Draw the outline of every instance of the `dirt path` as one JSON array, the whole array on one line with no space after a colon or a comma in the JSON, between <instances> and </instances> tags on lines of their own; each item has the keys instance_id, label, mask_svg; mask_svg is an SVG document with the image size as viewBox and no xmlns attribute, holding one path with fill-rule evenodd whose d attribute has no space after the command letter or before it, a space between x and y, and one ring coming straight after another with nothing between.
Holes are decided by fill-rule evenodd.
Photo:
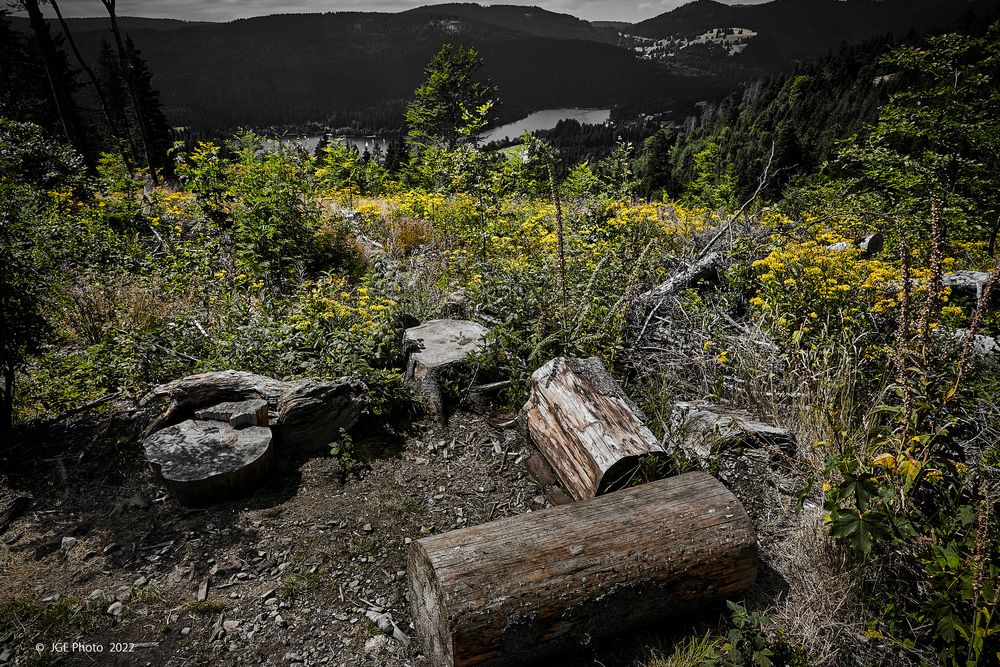
<instances>
[{"instance_id":1,"label":"dirt path","mask_svg":"<svg viewBox=\"0 0 1000 667\"><path fill-rule=\"evenodd\" d=\"M404 563L407 542L420 536L544 507L545 502L521 465L524 453L512 430L498 430L482 417L459 414L445 428L428 423L395 440L376 434L358 436L358 447L376 453L354 472L346 472L337 459L327 456L282 462L272 482L248 501L186 511L153 482L141 462L80 466L50 459L31 471L0 479L0 509L16 496L33 495L34 506L0 538L0 664L189 665L291 664L357 666L422 665L414 645L387 638L365 614L370 611L389 614L401 630L410 634L405 598ZM66 654L55 652L63 641L69 643ZM199 589L208 581L207 594L199 601Z\"/></svg>"}]
</instances>

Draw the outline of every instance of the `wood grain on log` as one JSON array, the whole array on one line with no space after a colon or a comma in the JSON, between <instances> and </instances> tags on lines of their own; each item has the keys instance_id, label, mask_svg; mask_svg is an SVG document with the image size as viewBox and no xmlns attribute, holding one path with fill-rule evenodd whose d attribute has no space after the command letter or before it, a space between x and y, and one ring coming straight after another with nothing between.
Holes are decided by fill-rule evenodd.
<instances>
[{"instance_id":1,"label":"wood grain on log","mask_svg":"<svg viewBox=\"0 0 1000 667\"><path fill-rule=\"evenodd\" d=\"M410 546L407 565L408 591L416 632L433 667L498 666L511 665L578 648L589 639L624 633L665 617L690 612L719 601L742 597L755 578L757 567L756 539L748 516L734 496L718 481L700 471L641 485L582 502L530 513L422 539Z\"/></svg>"},{"instance_id":2,"label":"wood grain on log","mask_svg":"<svg viewBox=\"0 0 1000 667\"><path fill-rule=\"evenodd\" d=\"M189 420L161 430L146 439L143 444L147 459L154 471L182 504L199 506L247 495L253 491L266 479L272 458L272 434L269 428L252 426L238 430L223 422Z\"/></svg>"},{"instance_id":3,"label":"wood grain on log","mask_svg":"<svg viewBox=\"0 0 1000 667\"><path fill-rule=\"evenodd\" d=\"M548 362L532 375L532 393L524 409L529 437L549 464L564 490L577 501L624 487L638 469L643 456L666 456L656 438L646 425L641 412L626 395L598 358L578 359L561 357Z\"/></svg>"}]
</instances>

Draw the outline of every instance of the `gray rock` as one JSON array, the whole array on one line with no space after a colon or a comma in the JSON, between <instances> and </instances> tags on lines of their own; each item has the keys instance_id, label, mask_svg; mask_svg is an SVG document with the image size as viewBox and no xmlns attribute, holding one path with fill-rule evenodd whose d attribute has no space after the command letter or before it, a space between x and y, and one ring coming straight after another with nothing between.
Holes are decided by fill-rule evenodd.
<instances>
[{"instance_id":1,"label":"gray rock","mask_svg":"<svg viewBox=\"0 0 1000 667\"><path fill-rule=\"evenodd\" d=\"M833 252L841 252L849 250L855 247L854 244L848 241L843 241L836 243L825 246L827 250Z\"/></svg>"},{"instance_id":2,"label":"gray rock","mask_svg":"<svg viewBox=\"0 0 1000 667\"><path fill-rule=\"evenodd\" d=\"M274 618L274 623L280 627L285 628L288 624L286 620L280 614L276 614Z\"/></svg>"},{"instance_id":3,"label":"gray rock","mask_svg":"<svg viewBox=\"0 0 1000 667\"><path fill-rule=\"evenodd\" d=\"M124 605L120 601L116 601L109 606L106 613L113 616L119 616L123 613L124 609Z\"/></svg>"},{"instance_id":4,"label":"gray rock","mask_svg":"<svg viewBox=\"0 0 1000 667\"><path fill-rule=\"evenodd\" d=\"M269 429L261 427L249 427L238 430L225 423L188 420L158 431L143 442L146 457L155 473L162 479L167 487L183 504L199 506L246 495L256 489L265 479L269 471L272 457L272 435Z\"/></svg>"},{"instance_id":5,"label":"gray rock","mask_svg":"<svg viewBox=\"0 0 1000 667\"><path fill-rule=\"evenodd\" d=\"M384 635L379 635L372 637L366 641L363 649L365 654L371 656L376 656L381 655L388 651L390 642L389 637Z\"/></svg>"},{"instance_id":6,"label":"gray rock","mask_svg":"<svg viewBox=\"0 0 1000 667\"><path fill-rule=\"evenodd\" d=\"M180 632L181 636L186 636L190 634L191 632L191 628L186 626L187 627L182 628Z\"/></svg>"},{"instance_id":7,"label":"gray rock","mask_svg":"<svg viewBox=\"0 0 1000 667\"><path fill-rule=\"evenodd\" d=\"M60 547L63 551L68 551L75 547L78 542L78 538L67 536L62 538L61 542Z\"/></svg>"},{"instance_id":8,"label":"gray rock","mask_svg":"<svg viewBox=\"0 0 1000 667\"><path fill-rule=\"evenodd\" d=\"M992 360L996 355L1000 355L1000 341L994 337L977 334L972 341L970 353L972 357L981 361ZM959 352L963 349L969 332L967 329L955 329L944 327L937 327L934 331L934 335L945 343L949 347Z\"/></svg>"},{"instance_id":9,"label":"gray rock","mask_svg":"<svg viewBox=\"0 0 1000 667\"><path fill-rule=\"evenodd\" d=\"M857 244L862 251L863 258L871 258L883 251L885 239L883 233L875 233L865 238Z\"/></svg>"}]
</instances>

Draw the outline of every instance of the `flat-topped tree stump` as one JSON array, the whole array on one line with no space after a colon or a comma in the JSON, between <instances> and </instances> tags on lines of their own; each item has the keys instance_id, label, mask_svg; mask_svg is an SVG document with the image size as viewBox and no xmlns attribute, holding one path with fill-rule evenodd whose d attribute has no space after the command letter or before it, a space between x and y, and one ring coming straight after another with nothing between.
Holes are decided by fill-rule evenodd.
<instances>
[{"instance_id":1,"label":"flat-topped tree stump","mask_svg":"<svg viewBox=\"0 0 1000 667\"><path fill-rule=\"evenodd\" d=\"M272 432L266 427L253 426L237 429L224 422L188 420L160 430L146 439L143 444L146 456L153 470L183 505L200 506L250 495L266 479L272 456Z\"/></svg>"},{"instance_id":2,"label":"flat-topped tree stump","mask_svg":"<svg viewBox=\"0 0 1000 667\"><path fill-rule=\"evenodd\" d=\"M224 403L264 400L274 409L269 421L277 443L282 449L313 448L324 447L338 438L341 430L353 426L367 404L367 387L358 379L344 378L328 381L305 379L287 382L247 372L228 370L192 375L154 388L141 402L141 406L151 408L166 399L167 404L146 429L144 434L149 435L160 429L193 417L201 410L203 414L231 412L234 406L219 406Z\"/></svg>"},{"instance_id":3,"label":"flat-topped tree stump","mask_svg":"<svg viewBox=\"0 0 1000 667\"><path fill-rule=\"evenodd\" d=\"M411 545L407 561L408 593L417 636L433 667L501 666L517 665L558 653L574 652L591 639L624 634L666 617L689 613L713 603L742 597L756 577L757 563L756 539L749 519L737 499L720 483L705 473L691 473L614 492L586 501L535 512L421 539Z\"/></svg>"},{"instance_id":4,"label":"flat-topped tree stump","mask_svg":"<svg viewBox=\"0 0 1000 667\"><path fill-rule=\"evenodd\" d=\"M443 402L440 390L440 378L443 371L461 365L471 356L485 350L488 330L478 323L466 320L438 319L407 329L404 334L404 346L413 349L408 358L405 376L407 382L429 402L430 406L439 417L443 417Z\"/></svg>"},{"instance_id":5,"label":"flat-topped tree stump","mask_svg":"<svg viewBox=\"0 0 1000 667\"><path fill-rule=\"evenodd\" d=\"M643 415L597 358L582 359L561 357L550 361L533 373L531 395L523 410L528 435L566 492L575 500L583 500L626 486L632 479L644 457L666 456L657 439L645 424Z\"/></svg>"}]
</instances>

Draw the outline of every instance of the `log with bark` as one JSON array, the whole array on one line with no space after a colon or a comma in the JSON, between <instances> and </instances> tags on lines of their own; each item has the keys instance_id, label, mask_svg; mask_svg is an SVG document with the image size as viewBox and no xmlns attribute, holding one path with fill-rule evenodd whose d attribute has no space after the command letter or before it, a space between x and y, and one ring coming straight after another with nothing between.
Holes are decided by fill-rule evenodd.
<instances>
[{"instance_id":1,"label":"log with bark","mask_svg":"<svg viewBox=\"0 0 1000 667\"><path fill-rule=\"evenodd\" d=\"M523 412L528 434L532 442L547 462L564 490L575 500L586 499L621 488L630 483L646 457L667 457L657 439L645 424L643 415L597 358L580 359L561 357L548 362L532 375L532 392Z\"/></svg>"},{"instance_id":2,"label":"log with bark","mask_svg":"<svg viewBox=\"0 0 1000 667\"><path fill-rule=\"evenodd\" d=\"M520 664L557 653L571 653L591 639L623 634L666 617L690 613L720 601L740 598L754 581L757 568L756 539L748 516L736 498L719 482L705 473L696 472L637 486L586 501L535 512L421 539L410 547L407 564L408 592L416 633L433 667L498 666Z\"/></svg>"},{"instance_id":3,"label":"log with bark","mask_svg":"<svg viewBox=\"0 0 1000 667\"><path fill-rule=\"evenodd\" d=\"M738 453L750 448L764 448L791 455L795 454L797 443L795 435L788 430L765 423L746 412L709 403L678 402L674 407L671 415L670 436L669 441L689 458L706 466L711 464L713 457L725 452Z\"/></svg>"}]
</instances>

